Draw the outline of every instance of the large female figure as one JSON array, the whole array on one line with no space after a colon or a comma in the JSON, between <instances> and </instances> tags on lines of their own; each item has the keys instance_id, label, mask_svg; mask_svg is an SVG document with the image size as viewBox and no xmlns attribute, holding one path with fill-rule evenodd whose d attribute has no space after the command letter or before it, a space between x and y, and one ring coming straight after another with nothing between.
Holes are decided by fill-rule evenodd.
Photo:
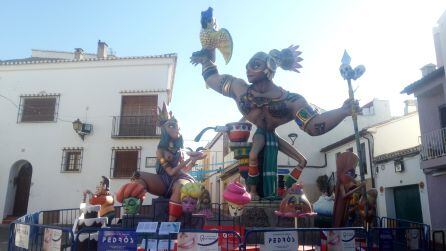
<instances>
[{"instance_id":1,"label":"large female figure","mask_svg":"<svg viewBox=\"0 0 446 251\"><path fill-rule=\"evenodd\" d=\"M279 126L294 120L301 129L313 136L324 134L340 123L345 117L351 115L352 105L357 106L356 102L350 100L346 101L342 107L320 114L308 104L304 97L298 94L289 92L276 85L273 80L277 67L297 72L300 67L300 52L293 46L280 51L273 49L270 53L260 52L256 53L249 61L246 66L246 73L249 84L242 79L219 73L215 64L215 49L204 49L192 54L191 64L202 64L202 75L208 87L220 93L235 100L240 111L246 119L256 125L258 129L253 137L253 144L249 156L248 184L253 199L257 198L257 185L259 181L259 162L262 163L263 186L263 197L276 196L276 181L277 155L278 149L299 163L291 172L286 182L288 186L297 181L307 162L303 155L299 153L296 149L284 140L277 136L275 129ZM258 155L263 148L264 154L263 160L258 161Z\"/></svg>"},{"instance_id":2,"label":"large female figure","mask_svg":"<svg viewBox=\"0 0 446 251\"><path fill-rule=\"evenodd\" d=\"M169 221L175 221L182 215L181 194L181 189L184 184L195 182L194 178L187 173L195 164L196 161L205 157L200 153L194 153L189 159L185 160L181 150L183 147L183 139L179 131L178 122L172 115L167 113L167 109L164 103L163 109L160 111L159 120L159 124L161 128L161 138L156 152L157 162L157 167L156 174L144 172L136 172L131 180L140 184L134 188L135 190L143 188L148 192L155 195L170 198L169 205Z\"/></svg>"}]
</instances>

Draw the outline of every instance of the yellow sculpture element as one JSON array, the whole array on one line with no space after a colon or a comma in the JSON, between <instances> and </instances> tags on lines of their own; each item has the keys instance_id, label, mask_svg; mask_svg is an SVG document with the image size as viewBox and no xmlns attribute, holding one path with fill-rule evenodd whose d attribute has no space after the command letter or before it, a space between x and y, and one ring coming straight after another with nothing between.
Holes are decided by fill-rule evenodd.
<instances>
[{"instance_id":1,"label":"yellow sculpture element","mask_svg":"<svg viewBox=\"0 0 446 251\"><path fill-rule=\"evenodd\" d=\"M218 29L216 21L213 17L213 10L210 6L207 11L201 12L201 22L202 28L200 32L200 40L202 48L209 49L213 49L217 48L222 54L225 60L226 64L229 62L232 56L233 46L233 42L230 34L228 30L224 29L225 28Z\"/></svg>"}]
</instances>

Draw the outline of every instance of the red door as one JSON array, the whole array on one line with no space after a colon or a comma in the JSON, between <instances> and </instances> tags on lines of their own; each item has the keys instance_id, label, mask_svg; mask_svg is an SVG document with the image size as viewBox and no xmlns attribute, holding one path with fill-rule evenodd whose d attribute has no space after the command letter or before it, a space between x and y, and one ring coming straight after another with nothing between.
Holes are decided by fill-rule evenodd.
<instances>
[{"instance_id":1,"label":"red door","mask_svg":"<svg viewBox=\"0 0 446 251\"><path fill-rule=\"evenodd\" d=\"M32 172L32 167L30 163L27 163L20 168L18 175L15 179L16 190L14 203L13 216L24 216L27 212L29 196L30 192Z\"/></svg>"}]
</instances>

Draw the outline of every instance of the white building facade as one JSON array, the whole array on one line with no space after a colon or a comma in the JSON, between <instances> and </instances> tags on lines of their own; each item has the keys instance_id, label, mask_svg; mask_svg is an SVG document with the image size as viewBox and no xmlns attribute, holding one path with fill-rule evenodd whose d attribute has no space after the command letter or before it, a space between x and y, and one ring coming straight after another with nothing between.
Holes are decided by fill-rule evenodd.
<instances>
[{"instance_id":1,"label":"white building facade","mask_svg":"<svg viewBox=\"0 0 446 251\"><path fill-rule=\"evenodd\" d=\"M173 88L177 55L173 54L154 56L130 57L117 57L113 55L107 55L107 44L98 42L98 54L84 54L82 50L76 49L75 53L33 50L31 59L0 61L0 109L2 116L0 123L0 173L0 217L4 218L9 215L21 216L25 213L42 210L78 207L85 189L93 190L103 175L111 178L111 190L115 191L123 184L129 181L130 175L136 170L155 172L155 153L159 139L160 131L156 124L157 114L157 107L170 102ZM74 131L72 122L79 118L85 127L78 132ZM149 195L145 202L152 201Z\"/></svg>"}]
</instances>

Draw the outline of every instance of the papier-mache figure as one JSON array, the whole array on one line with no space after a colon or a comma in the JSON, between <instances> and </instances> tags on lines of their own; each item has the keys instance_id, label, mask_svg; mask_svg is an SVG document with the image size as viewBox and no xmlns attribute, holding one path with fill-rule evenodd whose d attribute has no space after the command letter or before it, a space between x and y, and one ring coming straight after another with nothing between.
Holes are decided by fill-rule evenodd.
<instances>
[{"instance_id":1,"label":"papier-mache figure","mask_svg":"<svg viewBox=\"0 0 446 251\"><path fill-rule=\"evenodd\" d=\"M140 208L145 197L146 192L142 186L135 182L131 182L124 185L120 187L116 194L117 201L121 203L124 209L125 214L129 216L131 215L135 215L139 214Z\"/></svg>"},{"instance_id":2,"label":"papier-mache figure","mask_svg":"<svg viewBox=\"0 0 446 251\"><path fill-rule=\"evenodd\" d=\"M199 199L198 209L199 213L205 215L206 218L209 219L213 216L211 208L211 196L208 190L203 186L202 187L202 191L201 195Z\"/></svg>"},{"instance_id":3,"label":"papier-mache figure","mask_svg":"<svg viewBox=\"0 0 446 251\"><path fill-rule=\"evenodd\" d=\"M357 102L348 99L341 108L336 109L319 114L313 107L309 105L303 96L285 90L274 83L273 79L278 67L290 71L299 72L301 57L297 46L291 46L282 50L272 50L268 53L258 52L249 60L246 66L246 72L248 84L245 80L229 75L219 73L215 64L215 48L227 47L228 41L227 36L221 36L221 41L217 39L220 37L215 34L213 43L202 43L202 50L193 53L191 57L191 63L195 65L202 64L202 75L207 86L227 97L234 99L240 111L247 120L256 125L257 129L253 137L253 143L249 155L249 163L247 184L253 199L257 199L259 191L263 197L277 197L277 155L279 150L298 162L297 166L292 170L286 181L287 187L296 182L307 163L306 158L292 146L275 133L276 128L293 120L297 123L299 127L310 135L315 136L326 133L340 123L343 119L351 114L352 106L357 106ZM202 13L201 23L215 22L212 16L212 9L208 14ZM263 180L262 190L258 187L260 176ZM259 154L263 149L263 159L258 159Z\"/></svg>"},{"instance_id":4,"label":"papier-mache figure","mask_svg":"<svg viewBox=\"0 0 446 251\"><path fill-rule=\"evenodd\" d=\"M251 200L251 196L247 191L245 187L240 183L236 181L228 184L225 189L223 193L223 197L228 204L230 214L234 217L240 216L243 212L244 206L250 202Z\"/></svg>"},{"instance_id":5,"label":"papier-mache figure","mask_svg":"<svg viewBox=\"0 0 446 251\"><path fill-rule=\"evenodd\" d=\"M283 217L297 218L309 216L314 215L314 213L312 209L311 204L304 193L302 189L301 185L296 183L291 186L287 191L279 206L279 210L274 212L277 215Z\"/></svg>"},{"instance_id":6,"label":"papier-mache figure","mask_svg":"<svg viewBox=\"0 0 446 251\"><path fill-rule=\"evenodd\" d=\"M157 162L156 174L145 172L136 172L132 178L132 182L137 184L130 191L136 190L138 191L141 189L152 194L170 199L169 204L169 221L175 221L181 217L183 210L181 202L181 188L188 183L196 183L195 179L188 173L198 160L202 159L206 156L201 152L194 152L188 153L191 157L185 160L182 152L183 144L183 139L179 131L178 121L173 117L172 112L168 113L165 103L162 109L159 109L158 124L161 128L161 138L156 152Z\"/></svg>"},{"instance_id":7,"label":"papier-mache figure","mask_svg":"<svg viewBox=\"0 0 446 251\"><path fill-rule=\"evenodd\" d=\"M359 214L359 201L361 197L361 189L366 183L360 183L355 180L356 176L355 169L358 163L359 158L354 152L344 152L339 155L336 160L336 173L337 179L335 191L335 200L333 218L333 227L362 226L361 218Z\"/></svg>"},{"instance_id":8,"label":"papier-mache figure","mask_svg":"<svg viewBox=\"0 0 446 251\"><path fill-rule=\"evenodd\" d=\"M199 183L186 183L181 189L181 201L183 213L190 213L188 214L195 213L197 210L197 204L202 192L202 185Z\"/></svg>"},{"instance_id":9,"label":"papier-mache figure","mask_svg":"<svg viewBox=\"0 0 446 251\"><path fill-rule=\"evenodd\" d=\"M89 204L94 205L100 205L100 209L98 213L98 217L107 217L108 221L107 225L110 225L112 221L115 217L114 200L112 193L110 191L110 179L102 175L102 179L96 187L96 191L94 194L89 190L84 191L84 198L86 195L90 195Z\"/></svg>"}]
</instances>

